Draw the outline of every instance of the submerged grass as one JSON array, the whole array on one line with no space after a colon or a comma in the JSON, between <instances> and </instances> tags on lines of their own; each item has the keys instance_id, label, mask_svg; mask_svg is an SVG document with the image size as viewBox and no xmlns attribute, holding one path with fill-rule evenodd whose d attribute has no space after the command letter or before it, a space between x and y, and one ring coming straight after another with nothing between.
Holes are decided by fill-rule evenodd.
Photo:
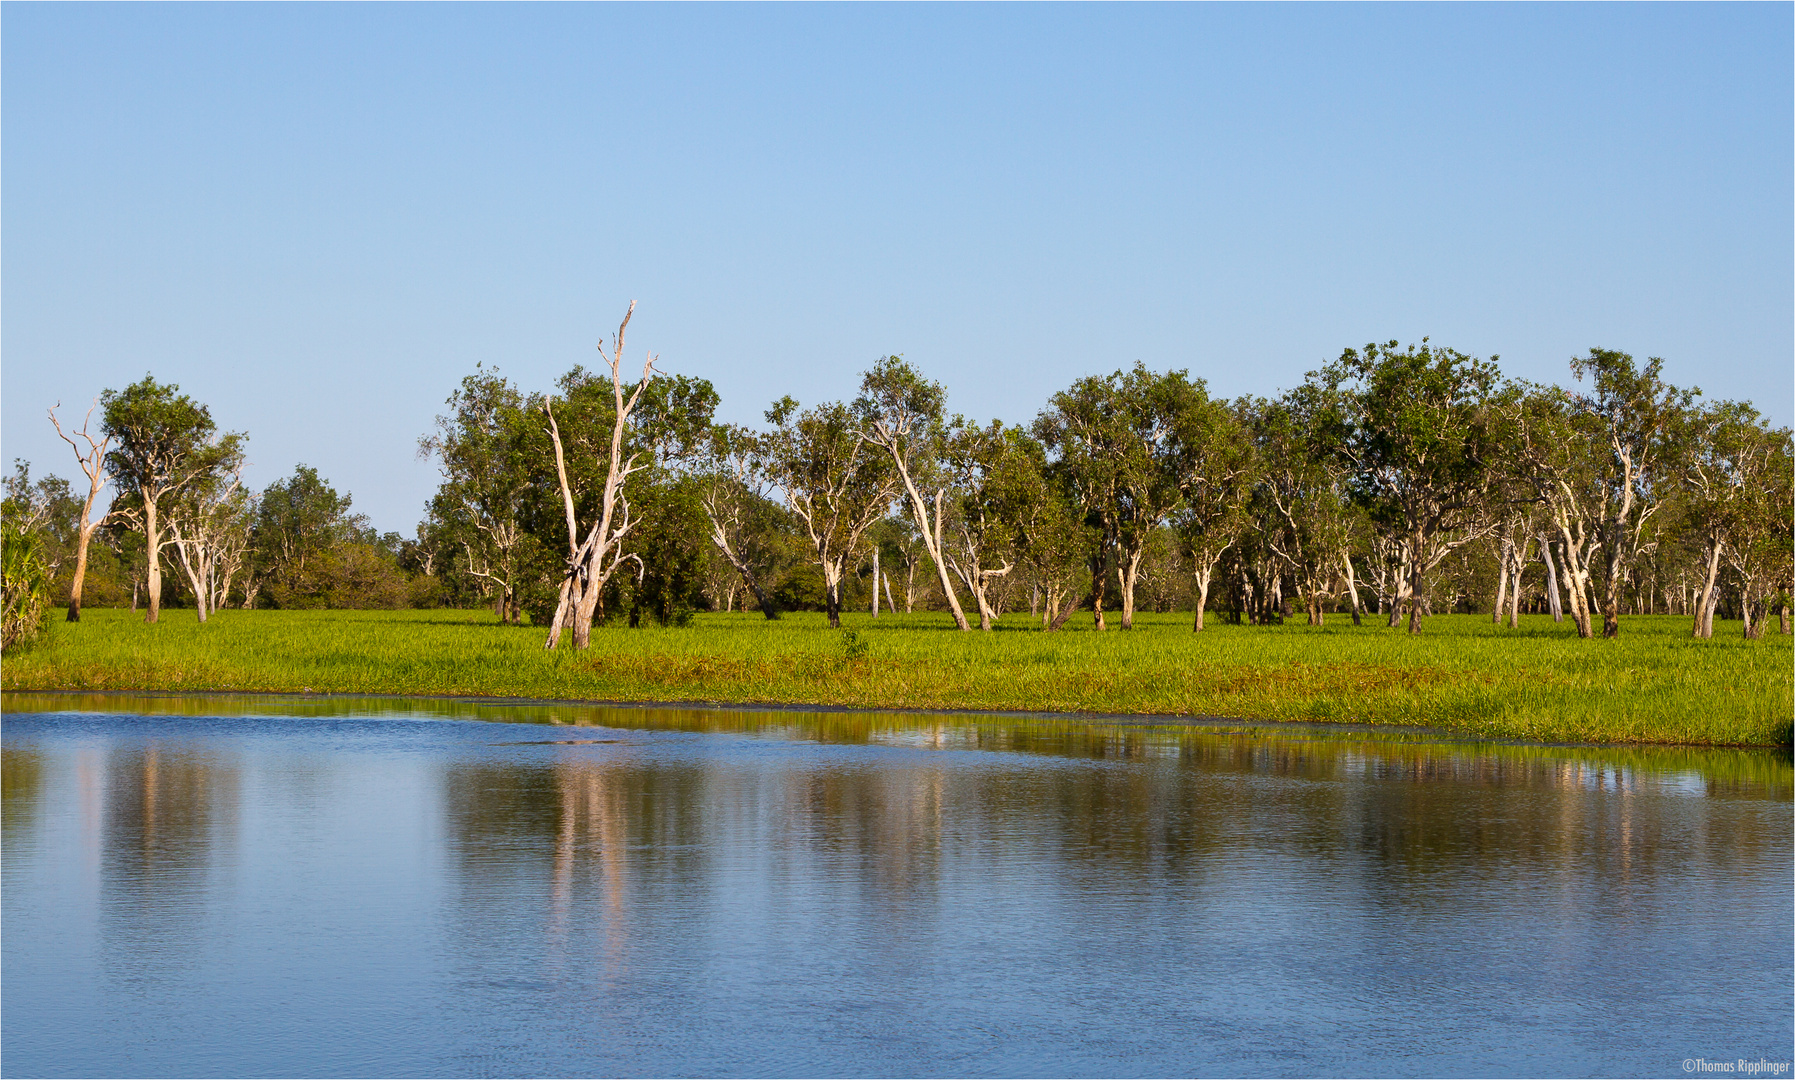
<instances>
[{"instance_id":1,"label":"submerged grass","mask_svg":"<svg viewBox=\"0 0 1795 1080\"><path fill-rule=\"evenodd\" d=\"M701 614L688 629L597 628L590 651L543 651L541 629L502 627L485 611L329 612L223 611L202 628L187 611L171 611L154 627L124 611L88 610L80 624L60 625L45 645L6 660L0 681L6 690L309 692L523 697L540 699L791 704L902 709L959 709L1184 716L1438 727L1480 737L1537 741L1762 746L1790 743L1794 652L1787 636L1743 641L1735 623L1708 641L1689 640L1687 620L1677 617L1629 617L1616 641L1582 640L1545 616L1524 617L1518 630L1497 629L1486 616L1435 616L1419 638L1381 625L1214 626L1192 635L1185 615L1142 615L1134 631L1040 633L1021 618L993 634L957 634L945 615L846 616L846 632L830 630L821 615L792 614L771 624L757 615Z\"/></svg>"}]
</instances>

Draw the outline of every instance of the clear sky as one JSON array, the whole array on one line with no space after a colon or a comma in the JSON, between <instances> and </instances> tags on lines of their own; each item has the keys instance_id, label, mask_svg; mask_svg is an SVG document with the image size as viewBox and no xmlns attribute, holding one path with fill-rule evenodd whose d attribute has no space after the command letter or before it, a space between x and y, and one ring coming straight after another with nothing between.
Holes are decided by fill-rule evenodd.
<instances>
[{"instance_id":1,"label":"clear sky","mask_svg":"<svg viewBox=\"0 0 1795 1080\"><path fill-rule=\"evenodd\" d=\"M221 426L249 432L255 487L311 463L383 528L411 533L436 480L414 449L457 381L482 361L536 390L573 365L598 362L594 346L636 299L629 355L716 383L727 419L755 422L773 397L846 398L876 356L899 352L947 386L952 410L1025 422L1073 378L1133 364L1187 368L1220 394L1275 393L1353 344L1426 335L1531 379L1568 381L1568 359L1594 345L1665 357L1671 381L1754 402L1780 424L1790 422L1795 327L1795 26L1790 5L922 6L10 5L0 9L0 361L3 455L74 477L74 461L42 416L58 400L77 415L97 392L153 373L208 403Z\"/></svg>"}]
</instances>

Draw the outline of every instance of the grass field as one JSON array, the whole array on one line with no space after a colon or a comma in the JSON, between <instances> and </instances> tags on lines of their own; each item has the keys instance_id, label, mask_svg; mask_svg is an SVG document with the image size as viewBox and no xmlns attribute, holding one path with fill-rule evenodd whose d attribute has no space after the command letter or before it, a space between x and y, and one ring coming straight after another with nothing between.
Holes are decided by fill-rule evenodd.
<instances>
[{"instance_id":1,"label":"grass field","mask_svg":"<svg viewBox=\"0 0 1795 1080\"><path fill-rule=\"evenodd\" d=\"M1568 625L1525 616L1518 631L1495 628L1487 616L1435 616L1421 636L1333 617L1327 626L1238 627L1215 624L1193 635L1185 615L1142 615L1135 631L1096 633L1083 626L1043 635L1023 615L993 634L954 632L946 615L846 616L845 632L831 631L821 615L791 614L772 624L753 614L700 614L687 629L597 628L590 651L545 653L540 629L499 626L489 611L223 611L202 628L189 611L169 610L156 627L125 611L90 609L78 625L57 624L47 643L5 659L0 682L6 690L298 692L518 697L539 699L792 704L890 708L1164 715L1434 726L1481 737L1560 742L1783 746L1790 742L1795 649L1775 628L1760 642L1741 639L1738 624L1717 624L1713 641L1691 641L1682 617L1627 617L1618 641L1578 640Z\"/></svg>"}]
</instances>

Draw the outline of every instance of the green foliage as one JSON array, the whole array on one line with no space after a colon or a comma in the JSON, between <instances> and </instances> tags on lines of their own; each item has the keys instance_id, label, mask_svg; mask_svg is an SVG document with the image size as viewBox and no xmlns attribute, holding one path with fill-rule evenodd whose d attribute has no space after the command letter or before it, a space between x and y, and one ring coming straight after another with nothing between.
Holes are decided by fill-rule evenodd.
<instances>
[{"instance_id":1,"label":"green foliage","mask_svg":"<svg viewBox=\"0 0 1795 1080\"><path fill-rule=\"evenodd\" d=\"M277 607L285 609L394 609L407 606L414 594L406 576L389 554L373 544L349 541L327 546L268 586L269 595Z\"/></svg>"},{"instance_id":2,"label":"green foliage","mask_svg":"<svg viewBox=\"0 0 1795 1080\"><path fill-rule=\"evenodd\" d=\"M23 529L8 515L0 524L0 649L9 651L37 640L47 629L52 601L50 572L43 559L42 544L37 534Z\"/></svg>"},{"instance_id":3,"label":"green foliage","mask_svg":"<svg viewBox=\"0 0 1795 1080\"><path fill-rule=\"evenodd\" d=\"M270 484L261 495L253 536L253 568L264 595L275 607L291 609L382 609L409 606L422 599L427 607L436 592L428 587L414 587L399 564L399 541L397 535L378 536L363 516L349 513L352 496L339 493L313 468L300 463L292 476Z\"/></svg>"},{"instance_id":4,"label":"green foliage","mask_svg":"<svg viewBox=\"0 0 1795 1080\"><path fill-rule=\"evenodd\" d=\"M638 578L613 579L619 601L606 610L626 610L628 625L686 626L705 601L703 587L711 553L706 537L705 518L699 502L698 482L690 478L651 477L643 474L637 489L638 507L643 523L635 541L643 569Z\"/></svg>"},{"instance_id":5,"label":"green foliage","mask_svg":"<svg viewBox=\"0 0 1795 1080\"><path fill-rule=\"evenodd\" d=\"M177 384L160 384L150 375L121 391L107 390L102 393L103 431L116 441L106 460L107 470L122 493L139 501L153 501L199 477L218 470L241 457L245 436L238 432L220 435L207 407L182 394Z\"/></svg>"}]
</instances>

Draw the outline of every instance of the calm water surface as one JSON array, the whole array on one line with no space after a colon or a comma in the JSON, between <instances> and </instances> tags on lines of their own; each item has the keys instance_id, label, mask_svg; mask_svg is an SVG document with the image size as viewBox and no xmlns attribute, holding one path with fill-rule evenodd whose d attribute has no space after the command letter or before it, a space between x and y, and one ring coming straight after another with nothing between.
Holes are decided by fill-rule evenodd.
<instances>
[{"instance_id":1,"label":"calm water surface","mask_svg":"<svg viewBox=\"0 0 1795 1080\"><path fill-rule=\"evenodd\" d=\"M5 698L1 1063L7 1076L1006 1075L1684 1075L1683 1060L1791 1059L1791 772L1787 755L1494 746L1285 729L1109 728L920 716L484 707L397 702L13 697Z\"/></svg>"}]
</instances>

